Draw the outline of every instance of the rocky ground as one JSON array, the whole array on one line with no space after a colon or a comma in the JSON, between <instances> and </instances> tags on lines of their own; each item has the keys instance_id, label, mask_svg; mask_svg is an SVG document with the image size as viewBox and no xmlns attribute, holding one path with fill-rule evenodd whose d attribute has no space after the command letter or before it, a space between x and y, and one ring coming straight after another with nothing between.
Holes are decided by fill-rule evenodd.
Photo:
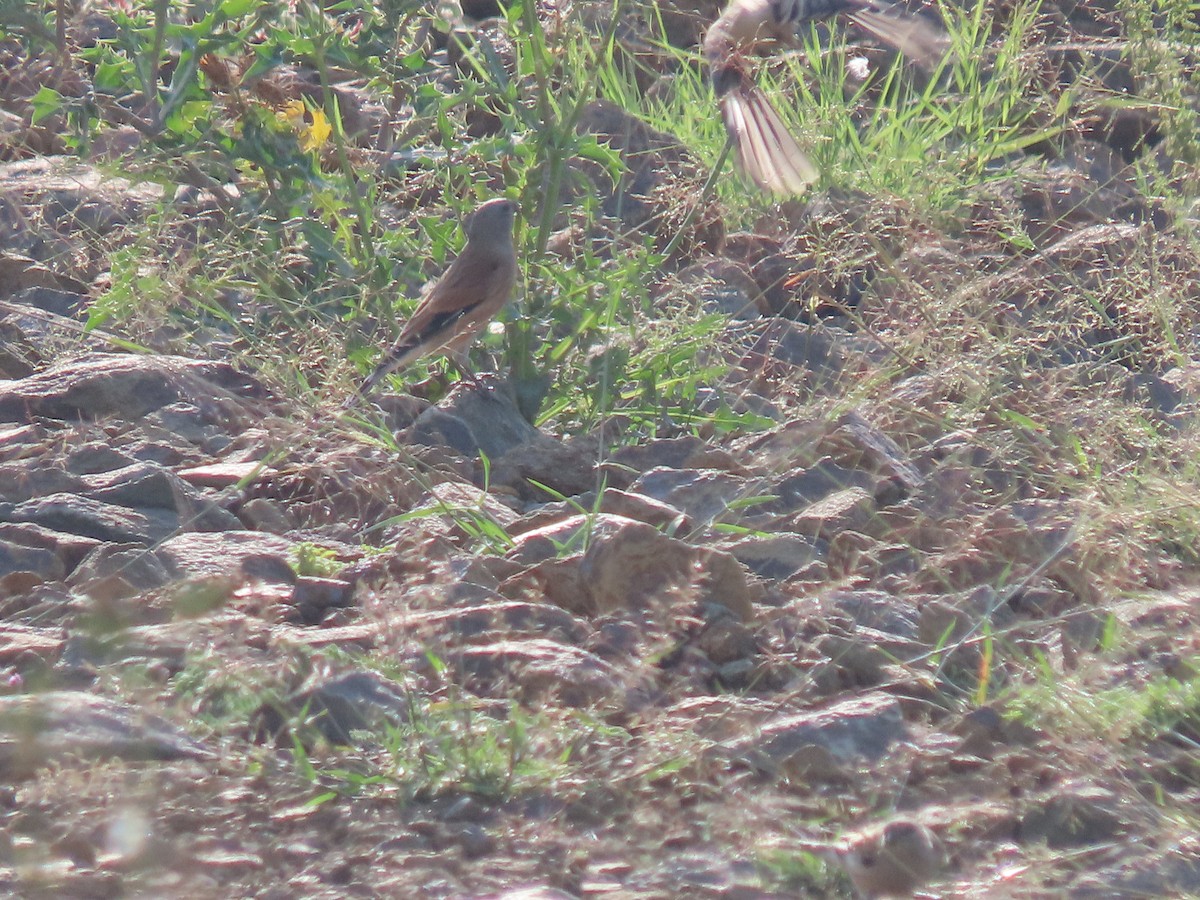
<instances>
[{"instance_id":1,"label":"rocky ground","mask_svg":"<svg viewBox=\"0 0 1200 900\"><path fill-rule=\"evenodd\" d=\"M1197 792L1195 445L1200 259L1186 213L1147 194L1133 166L1153 125L1122 110L1052 161L1018 165L982 186L957 219L936 220L899 201L834 190L769 208L750 231L726 230L718 209L701 219L652 298L734 313L709 350L716 374L695 401L699 417L727 408L757 424L732 430L666 422L653 436L619 413L583 433L529 425L504 380L485 393L460 385L437 403L401 395L342 416L335 397L300 404L227 342L193 343L191 353L133 352L120 324L89 321L112 251L158 209L163 191L41 145L27 123L0 179L0 884L17 896L367 896L708 897L851 896L835 851L861 829L902 816L930 828L946 857L923 891L942 897L1144 897L1200 894ZM692 178L671 141L598 102L581 123L627 156L629 197L605 211L635 226L656 221L665 171ZM189 191L169 199L191 216L221 215L209 196ZM551 252L572 253L580 234L569 232Z\"/></svg>"}]
</instances>

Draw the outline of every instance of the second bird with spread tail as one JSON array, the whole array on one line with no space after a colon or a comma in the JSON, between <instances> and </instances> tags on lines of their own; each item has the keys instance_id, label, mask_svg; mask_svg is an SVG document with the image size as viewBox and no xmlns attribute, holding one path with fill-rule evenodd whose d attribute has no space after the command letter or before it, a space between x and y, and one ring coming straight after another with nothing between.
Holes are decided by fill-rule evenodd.
<instances>
[{"instance_id":1,"label":"second bird with spread tail","mask_svg":"<svg viewBox=\"0 0 1200 900\"><path fill-rule=\"evenodd\" d=\"M517 275L518 265L513 239L513 229L518 207L514 201L501 198L484 202L463 220L467 241L462 251L438 280L428 288L422 301L404 326L398 339L346 405L367 394L389 373L427 354L442 353L450 356L465 377L478 383L466 360L466 350L482 328L501 311L511 295Z\"/></svg>"},{"instance_id":2,"label":"second bird with spread tail","mask_svg":"<svg viewBox=\"0 0 1200 900\"><path fill-rule=\"evenodd\" d=\"M731 0L721 16L708 30L702 43L712 82L721 105L722 116L741 170L760 188L781 195L801 194L817 177L817 171L764 93L753 81L746 69L745 56L769 44L795 45L797 27L803 23L844 14L867 32L922 64L931 65L943 56L948 43L945 35L922 18L878 0Z\"/></svg>"}]
</instances>

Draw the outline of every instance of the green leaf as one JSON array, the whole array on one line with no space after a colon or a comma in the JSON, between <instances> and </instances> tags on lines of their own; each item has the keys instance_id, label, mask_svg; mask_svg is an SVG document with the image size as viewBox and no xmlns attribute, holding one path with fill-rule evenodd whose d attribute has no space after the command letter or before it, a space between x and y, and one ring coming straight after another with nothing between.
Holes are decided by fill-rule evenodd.
<instances>
[{"instance_id":1,"label":"green leaf","mask_svg":"<svg viewBox=\"0 0 1200 900\"><path fill-rule=\"evenodd\" d=\"M42 86L31 100L34 110L30 124L37 124L40 120L61 110L64 100L61 94L47 86Z\"/></svg>"},{"instance_id":2,"label":"green leaf","mask_svg":"<svg viewBox=\"0 0 1200 900\"><path fill-rule=\"evenodd\" d=\"M246 15L258 7L269 5L260 0L222 0L213 11L219 21L226 21L239 18Z\"/></svg>"}]
</instances>

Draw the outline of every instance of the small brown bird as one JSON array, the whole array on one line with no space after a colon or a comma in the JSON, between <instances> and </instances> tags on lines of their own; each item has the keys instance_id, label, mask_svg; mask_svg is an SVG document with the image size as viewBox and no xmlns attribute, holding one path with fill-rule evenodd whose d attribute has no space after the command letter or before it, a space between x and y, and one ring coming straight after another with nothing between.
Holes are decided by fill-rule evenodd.
<instances>
[{"instance_id":1,"label":"small brown bird","mask_svg":"<svg viewBox=\"0 0 1200 900\"><path fill-rule=\"evenodd\" d=\"M945 856L941 842L929 828L911 819L898 818L846 835L836 842L800 840L799 847L843 868L849 876L857 894L865 898L909 897L925 884L935 878L945 863Z\"/></svg>"},{"instance_id":2,"label":"small brown bird","mask_svg":"<svg viewBox=\"0 0 1200 900\"><path fill-rule=\"evenodd\" d=\"M708 30L702 43L714 89L719 99L722 116L741 169L760 188L781 195L801 194L817 177L817 171L764 93L752 82L744 60L746 54L776 45L795 46L797 27L803 23L844 14L860 27L924 65L932 65L943 56L949 44L945 35L921 17L907 13L880 0L732 0L718 19Z\"/></svg>"},{"instance_id":3,"label":"small brown bird","mask_svg":"<svg viewBox=\"0 0 1200 900\"><path fill-rule=\"evenodd\" d=\"M347 406L369 393L389 373L427 354L440 353L450 356L462 374L478 385L479 381L467 364L465 351L477 334L507 303L515 283L518 265L513 240L513 229L518 207L513 200L500 198L486 201L465 218L463 223L467 241L462 251L438 280L427 289L422 301L402 330L399 338L347 402Z\"/></svg>"},{"instance_id":4,"label":"small brown bird","mask_svg":"<svg viewBox=\"0 0 1200 900\"><path fill-rule=\"evenodd\" d=\"M868 898L907 897L935 876L944 864L943 849L939 840L926 826L911 820L900 818L851 835L836 852L858 893Z\"/></svg>"}]
</instances>

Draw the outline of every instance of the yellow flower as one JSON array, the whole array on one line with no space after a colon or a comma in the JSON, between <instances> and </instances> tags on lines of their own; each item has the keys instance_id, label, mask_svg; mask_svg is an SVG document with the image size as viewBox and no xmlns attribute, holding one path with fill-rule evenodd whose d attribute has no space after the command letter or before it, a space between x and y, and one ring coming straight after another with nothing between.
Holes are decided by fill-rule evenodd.
<instances>
[{"instance_id":1,"label":"yellow flower","mask_svg":"<svg viewBox=\"0 0 1200 900\"><path fill-rule=\"evenodd\" d=\"M299 137L301 149L307 152L318 151L327 141L333 131L327 117L321 109L308 107L302 100L297 99L289 102L282 107L282 112L289 124Z\"/></svg>"}]
</instances>

